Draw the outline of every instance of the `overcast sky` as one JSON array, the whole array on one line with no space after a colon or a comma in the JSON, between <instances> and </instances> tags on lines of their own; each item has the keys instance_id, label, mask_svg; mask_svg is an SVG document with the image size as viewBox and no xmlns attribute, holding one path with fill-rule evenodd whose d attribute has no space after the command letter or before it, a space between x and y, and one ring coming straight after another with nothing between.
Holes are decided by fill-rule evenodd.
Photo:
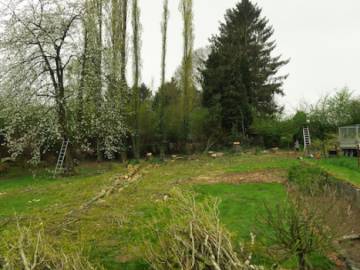
<instances>
[{"instance_id":1,"label":"overcast sky","mask_svg":"<svg viewBox=\"0 0 360 270\"><path fill-rule=\"evenodd\" d=\"M299 103L308 102L313 102L326 93L332 93L336 89L348 86L356 95L360 95L360 0L355 0L254 0L263 10L263 15L269 19L275 30L274 37L278 44L277 52L292 61L281 71L290 75L284 86L286 96L280 99L281 104L286 105L287 111L292 111L297 108ZM144 82L153 88L159 86L160 74L161 39L160 26L162 7L162 0L140 0L143 31L142 62L143 66L142 77ZM195 48L203 47L209 44L208 39L214 34L218 33L219 22L222 21L226 10L235 6L238 1L234 0L194 0L194 6ZM169 0L170 8L169 37L167 67L167 79L171 77L181 60L182 52L182 39L181 35L182 27L181 17L178 10L179 0Z\"/></svg>"}]
</instances>

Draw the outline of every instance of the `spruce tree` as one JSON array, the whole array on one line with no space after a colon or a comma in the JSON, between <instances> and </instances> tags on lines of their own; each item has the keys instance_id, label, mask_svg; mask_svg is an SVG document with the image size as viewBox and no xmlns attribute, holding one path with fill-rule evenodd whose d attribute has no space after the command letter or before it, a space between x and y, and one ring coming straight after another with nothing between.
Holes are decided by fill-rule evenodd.
<instances>
[{"instance_id":1,"label":"spruce tree","mask_svg":"<svg viewBox=\"0 0 360 270\"><path fill-rule=\"evenodd\" d=\"M203 100L203 104L219 116L223 130L237 134L240 132L245 134L252 121L254 113L262 115L272 115L280 110L274 100L275 94L283 94L282 87L285 76L277 76L278 70L289 61L282 61L280 56L272 56L276 45L272 38L274 31L266 18L262 16L262 9L248 0L243 0L233 9L228 10L225 16L225 22L220 25L220 33L211 39L211 53L202 72Z\"/></svg>"}]
</instances>

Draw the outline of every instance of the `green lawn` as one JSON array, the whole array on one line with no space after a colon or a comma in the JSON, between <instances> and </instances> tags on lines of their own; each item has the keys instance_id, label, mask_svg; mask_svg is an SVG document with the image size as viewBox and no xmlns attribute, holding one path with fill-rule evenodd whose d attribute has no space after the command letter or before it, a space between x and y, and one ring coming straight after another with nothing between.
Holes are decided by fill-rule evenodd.
<instances>
[{"instance_id":1,"label":"green lawn","mask_svg":"<svg viewBox=\"0 0 360 270\"><path fill-rule=\"evenodd\" d=\"M219 184L214 185L199 185L194 187L195 191L203 195L211 196L219 198L221 200L220 209L221 218L223 222L230 231L234 233L238 241L249 238L251 232L255 233L255 226L258 219L265 214L265 204L270 207L278 203L283 203L286 198L286 191L284 186L280 184L243 184L239 185Z\"/></svg>"},{"instance_id":2,"label":"green lawn","mask_svg":"<svg viewBox=\"0 0 360 270\"><path fill-rule=\"evenodd\" d=\"M0 176L0 217L23 214L34 214L50 207L55 207L59 205L65 205L79 202L85 198L89 193L107 183L111 175L124 171L125 169L114 163L107 163L97 164L86 164L77 169L77 175L70 177L53 179L51 171L43 169L35 172L31 172L27 170L18 168L12 168L8 175Z\"/></svg>"},{"instance_id":3,"label":"green lawn","mask_svg":"<svg viewBox=\"0 0 360 270\"><path fill-rule=\"evenodd\" d=\"M249 235L254 229L258 216L264 213L264 204L271 205L283 201L286 196L285 188L279 184L250 184L234 185L226 184L204 185L193 185L188 183L188 179L193 177L204 176L210 177L227 173L237 173L271 169L286 169L299 162L295 157L280 153L275 155L271 154L260 154L226 155L222 158L214 159L204 156L198 156L188 160L171 161L161 164L141 163L144 167L140 180L121 192L117 192L101 203L96 204L82 215L80 221L63 230L58 230L68 212L75 209L93 197L110 184L114 175L125 172L124 166L117 163L87 164L80 167L76 176L66 178L52 179L51 173L43 170L38 171L34 178L31 173L24 171L12 171L9 175L0 177L0 219L12 217L16 214L28 221L41 219L49 232L55 232L52 236L65 245L78 246L83 248L89 255L92 261L100 263L107 269L125 269L134 270L149 269L143 260L144 250L144 238L148 229L148 224L152 219L159 200L175 186L194 190L204 196L215 196L222 200L220 206L221 220L232 233L236 241L241 241L249 239ZM7 225L8 230L15 228L15 221Z\"/></svg>"}]
</instances>

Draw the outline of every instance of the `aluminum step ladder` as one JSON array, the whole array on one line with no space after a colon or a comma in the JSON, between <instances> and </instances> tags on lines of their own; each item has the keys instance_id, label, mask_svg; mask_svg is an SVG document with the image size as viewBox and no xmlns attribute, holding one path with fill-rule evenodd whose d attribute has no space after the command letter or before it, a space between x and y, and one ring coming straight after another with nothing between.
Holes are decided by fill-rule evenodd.
<instances>
[{"instance_id":1,"label":"aluminum step ladder","mask_svg":"<svg viewBox=\"0 0 360 270\"><path fill-rule=\"evenodd\" d=\"M304 128L303 129L304 145L304 151L308 150L308 149L311 145L311 138L310 131L308 127Z\"/></svg>"},{"instance_id":2,"label":"aluminum step ladder","mask_svg":"<svg viewBox=\"0 0 360 270\"><path fill-rule=\"evenodd\" d=\"M64 172L64 166L63 168L65 158L69 143L69 142L68 138L67 140L63 140L61 148L59 154L56 166L54 172L53 177L55 178L58 173L60 173Z\"/></svg>"}]
</instances>

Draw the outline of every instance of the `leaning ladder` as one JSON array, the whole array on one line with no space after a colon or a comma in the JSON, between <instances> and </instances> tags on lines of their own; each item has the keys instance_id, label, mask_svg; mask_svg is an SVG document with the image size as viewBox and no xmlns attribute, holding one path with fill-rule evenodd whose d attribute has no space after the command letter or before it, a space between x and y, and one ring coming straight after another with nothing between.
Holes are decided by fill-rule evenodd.
<instances>
[{"instance_id":1,"label":"leaning ladder","mask_svg":"<svg viewBox=\"0 0 360 270\"><path fill-rule=\"evenodd\" d=\"M53 176L56 177L56 176L59 172L63 172L64 170L63 166L66 155L67 149L69 144L69 140L67 139L68 140L63 140L61 148L59 154L56 166L54 172Z\"/></svg>"},{"instance_id":2,"label":"leaning ladder","mask_svg":"<svg viewBox=\"0 0 360 270\"><path fill-rule=\"evenodd\" d=\"M303 129L304 145L304 151L308 150L308 149L311 144L311 140L310 131L308 127L307 127Z\"/></svg>"}]
</instances>

